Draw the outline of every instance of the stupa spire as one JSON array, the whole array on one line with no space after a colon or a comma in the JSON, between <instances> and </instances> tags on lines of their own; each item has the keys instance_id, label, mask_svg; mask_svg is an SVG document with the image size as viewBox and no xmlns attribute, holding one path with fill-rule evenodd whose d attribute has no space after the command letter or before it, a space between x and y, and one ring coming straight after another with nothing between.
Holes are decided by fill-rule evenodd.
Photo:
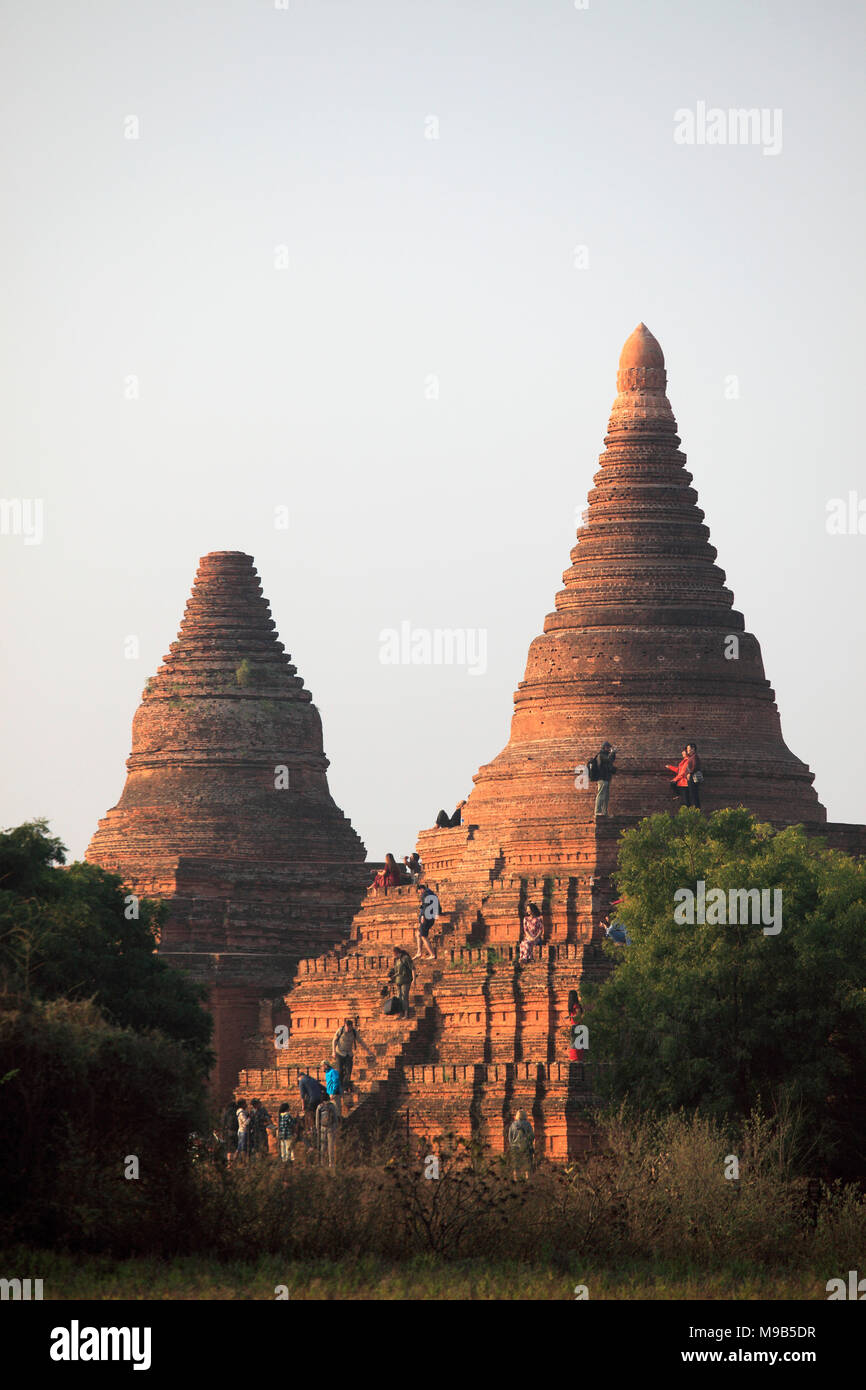
<instances>
[{"instance_id":1,"label":"stupa spire","mask_svg":"<svg viewBox=\"0 0 866 1390\"><path fill-rule=\"evenodd\" d=\"M593 819L592 798L574 796L574 767L606 737L621 747L621 763L629 772L617 780L617 811L642 816L669 804L663 766L681 751L685 737L699 741L706 763L714 763L706 800L724 806L744 802L769 820L823 822L826 815L812 787L812 773L785 747L772 689L765 677L759 645L735 609L688 472L668 397L664 354L655 336L641 322L625 342L618 364L617 390L603 452L554 610L530 648L525 675L516 694L510 742L496 760L479 771L469 805L469 820L504 826L512 819L517 840L528 817L508 779L525 775L533 780L532 806L542 820L561 822L552 839L564 847L577 818ZM760 779L743 776L742 730L748 729L751 759L764 770Z\"/></svg>"},{"instance_id":2,"label":"stupa spire","mask_svg":"<svg viewBox=\"0 0 866 1390\"><path fill-rule=\"evenodd\" d=\"M621 436L628 431L668 436L672 438L676 436L676 422L666 394L667 378L662 349L656 338L641 322L626 341L620 354L617 376L617 396L611 411L608 436Z\"/></svg>"}]
</instances>

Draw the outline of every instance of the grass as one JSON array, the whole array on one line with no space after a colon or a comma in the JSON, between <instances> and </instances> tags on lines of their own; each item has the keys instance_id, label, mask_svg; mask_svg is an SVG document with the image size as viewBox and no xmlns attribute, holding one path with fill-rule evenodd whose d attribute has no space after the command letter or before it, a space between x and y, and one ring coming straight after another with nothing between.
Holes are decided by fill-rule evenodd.
<instances>
[{"instance_id":1,"label":"grass","mask_svg":"<svg viewBox=\"0 0 866 1390\"><path fill-rule=\"evenodd\" d=\"M464 1300L574 1301L576 1285L586 1285L591 1300L826 1300L826 1274L808 1270L777 1269L735 1264L708 1270L668 1261L629 1261L617 1266L594 1267L576 1255L571 1268L469 1259L455 1262L420 1256L399 1264L368 1257L292 1262L270 1254L254 1262L221 1262L202 1256L184 1256L168 1262L150 1258L115 1259L103 1256L82 1256L18 1247L2 1252L2 1269L7 1276L43 1278L45 1300L275 1300L277 1286L286 1286L290 1300Z\"/></svg>"}]
</instances>

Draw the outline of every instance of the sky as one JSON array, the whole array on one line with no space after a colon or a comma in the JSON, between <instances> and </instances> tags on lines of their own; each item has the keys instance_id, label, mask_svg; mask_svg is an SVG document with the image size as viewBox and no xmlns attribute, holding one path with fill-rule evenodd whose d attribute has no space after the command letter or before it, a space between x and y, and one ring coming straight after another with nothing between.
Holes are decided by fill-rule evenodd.
<instances>
[{"instance_id":1,"label":"sky","mask_svg":"<svg viewBox=\"0 0 866 1390\"><path fill-rule=\"evenodd\" d=\"M854 3L669 3L539 0L344 3L340 0L152 0L145 6L43 4L4 3L0 68L3 299L0 321L2 495L2 825L44 815L76 858L122 789L139 692L174 640L200 556L224 548L252 553L280 635L322 714L331 790L375 859L410 852L419 829L470 791L472 774L504 746L529 644L551 610L602 448L622 343L642 319L664 347L671 401L713 543L777 695L785 741L812 769L830 820L864 822L864 579L866 491L859 408L863 392L863 7ZM422 666L383 661L382 632L404 624L485 633L484 663ZM764 111L749 140L719 143L708 111Z\"/></svg>"}]
</instances>

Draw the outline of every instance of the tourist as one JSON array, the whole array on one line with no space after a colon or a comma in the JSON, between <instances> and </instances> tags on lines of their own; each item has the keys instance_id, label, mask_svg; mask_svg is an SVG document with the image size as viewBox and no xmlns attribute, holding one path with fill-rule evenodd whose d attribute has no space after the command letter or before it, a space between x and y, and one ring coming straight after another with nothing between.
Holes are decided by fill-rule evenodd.
<instances>
[{"instance_id":1,"label":"tourist","mask_svg":"<svg viewBox=\"0 0 866 1390\"><path fill-rule=\"evenodd\" d=\"M544 934L544 924L542 912L535 903L530 903L526 909L522 925L523 935L520 942L519 957L520 963L531 963L534 958L535 946L540 948Z\"/></svg>"},{"instance_id":2,"label":"tourist","mask_svg":"<svg viewBox=\"0 0 866 1390\"><path fill-rule=\"evenodd\" d=\"M675 774L671 781L672 795L676 798L682 797L683 804L688 804L686 800L688 792L688 756L685 748L681 751L680 762L676 765L666 765L667 769Z\"/></svg>"},{"instance_id":3,"label":"tourist","mask_svg":"<svg viewBox=\"0 0 866 1390\"><path fill-rule=\"evenodd\" d=\"M521 1177L528 1180L532 1164L535 1138L533 1130L524 1109L518 1109L508 1131L509 1154L512 1166L512 1177L514 1181Z\"/></svg>"},{"instance_id":4,"label":"tourist","mask_svg":"<svg viewBox=\"0 0 866 1390\"><path fill-rule=\"evenodd\" d=\"M237 1150L238 1125L237 1104L232 1099L226 1106L223 1113L221 1133L220 1137L227 1155L233 1155Z\"/></svg>"},{"instance_id":5,"label":"tourist","mask_svg":"<svg viewBox=\"0 0 866 1390\"><path fill-rule=\"evenodd\" d=\"M342 1119L342 1098L344 1093L342 1087L338 1068L331 1062L324 1058L322 1065L326 1090L336 1109L338 1119Z\"/></svg>"},{"instance_id":6,"label":"tourist","mask_svg":"<svg viewBox=\"0 0 866 1390\"><path fill-rule=\"evenodd\" d=\"M314 1139L314 1121L315 1111L318 1105L327 1094L325 1087L315 1078L300 1070L298 1077L298 1083L301 1101L301 1110L298 1116L297 1133L308 1149Z\"/></svg>"},{"instance_id":7,"label":"tourist","mask_svg":"<svg viewBox=\"0 0 866 1390\"><path fill-rule=\"evenodd\" d=\"M383 868L376 873L374 880L374 887L389 888L399 886L401 879L401 873L393 854L387 853L385 857L385 863Z\"/></svg>"},{"instance_id":8,"label":"tourist","mask_svg":"<svg viewBox=\"0 0 866 1390\"><path fill-rule=\"evenodd\" d=\"M294 1162L294 1148L296 1136L296 1121L291 1115L288 1103L284 1102L280 1105L278 1117L278 1133L280 1158L284 1163L289 1161Z\"/></svg>"},{"instance_id":9,"label":"tourist","mask_svg":"<svg viewBox=\"0 0 866 1390\"><path fill-rule=\"evenodd\" d=\"M393 951L395 958L394 965L389 973L388 977L395 984L402 1008L404 1017L408 1016L410 988L415 976L410 955L399 946L394 946Z\"/></svg>"},{"instance_id":10,"label":"tourist","mask_svg":"<svg viewBox=\"0 0 866 1390\"><path fill-rule=\"evenodd\" d=\"M618 944L632 944L624 925L617 921L611 923L609 917L604 917L601 922L606 937L610 940Z\"/></svg>"},{"instance_id":11,"label":"tourist","mask_svg":"<svg viewBox=\"0 0 866 1390\"><path fill-rule=\"evenodd\" d=\"M342 1094L355 1089L351 1080L355 1047L360 1043L370 1059L374 1060L374 1055L361 1038L351 1018L347 1018L335 1034L332 1043L332 1057L336 1061Z\"/></svg>"},{"instance_id":12,"label":"tourist","mask_svg":"<svg viewBox=\"0 0 866 1390\"><path fill-rule=\"evenodd\" d=\"M318 1105L327 1094L324 1086L315 1078L304 1072L300 1072L298 1079L299 1088L304 1114L314 1113Z\"/></svg>"},{"instance_id":13,"label":"tourist","mask_svg":"<svg viewBox=\"0 0 866 1390\"><path fill-rule=\"evenodd\" d=\"M318 1142L319 1165L326 1166L331 1170L335 1169L336 1151L336 1135L338 1119L338 1114L333 1100L326 1094L324 1099L319 1104L315 1113L315 1129Z\"/></svg>"},{"instance_id":14,"label":"tourist","mask_svg":"<svg viewBox=\"0 0 866 1390\"><path fill-rule=\"evenodd\" d=\"M569 1060L575 1062L581 1062L583 1057L583 1049L578 1047L578 1042L581 1038L580 1030L584 1027L581 1022L583 1007L577 990L570 990L568 998L569 1032L570 1044L568 1051Z\"/></svg>"},{"instance_id":15,"label":"tourist","mask_svg":"<svg viewBox=\"0 0 866 1390\"><path fill-rule=\"evenodd\" d=\"M695 743L691 742L686 745L687 771L687 779L685 787L685 804L700 809L700 784L703 780L703 774L700 761Z\"/></svg>"},{"instance_id":16,"label":"tourist","mask_svg":"<svg viewBox=\"0 0 866 1390\"><path fill-rule=\"evenodd\" d=\"M589 761L588 768L590 779L598 782L598 788L594 814L596 818L609 815L610 782L617 769L614 766L616 753L609 742L605 741L597 755Z\"/></svg>"},{"instance_id":17,"label":"tourist","mask_svg":"<svg viewBox=\"0 0 866 1390\"><path fill-rule=\"evenodd\" d=\"M421 861L417 853L414 853L410 856L404 856L403 865L403 871L407 882L414 884L419 882L422 871L422 866Z\"/></svg>"},{"instance_id":18,"label":"tourist","mask_svg":"<svg viewBox=\"0 0 866 1390\"><path fill-rule=\"evenodd\" d=\"M251 1110L248 1129L248 1150L250 1158L267 1155L269 1151L268 1130L275 1133L275 1127L267 1110L258 1099L253 1099L251 1103Z\"/></svg>"},{"instance_id":19,"label":"tourist","mask_svg":"<svg viewBox=\"0 0 866 1390\"><path fill-rule=\"evenodd\" d=\"M216 1167L224 1169L229 1165L231 1153L235 1151L229 1148L225 1138L225 1129L212 1129L211 1138L208 1143L207 1148Z\"/></svg>"},{"instance_id":20,"label":"tourist","mask_svg":"<svg viewBox=\"0 0 866 1390\"><path fill-rule=\"evenodd\" d=\"M240 1100L236 1105L237 1127L237 1157L239 1162L245 1162L248 1155L248 1133L250 1118L246 1100Z\"/></svg>"},{"instance_id":21,"label":"tourist","mask_svg":"<svg viewBox=\"0 0 866 1390\"><path fill-rule=\"evenodd\" d=\"M435 824L437 828L456 828L462 824L462 810L466 803L465 799L458 803L454 813L450 818L443 809L438 813Z\"/></svg>"},{"instance_id":22,"label":"tourist","mask_svg":"<svg viewBox=\"0 0 866 1390\"><path fill-rule=\"evenodd\" d=\"M417 961L424 954L427 959L435 959L435 953L430 946L428 938L430 930L441 913L441 905L437 893L423 883L418 883L419 901L419 913L417 929L417 938L418 950L413 958Z\"/></svg>"}]
</instances>

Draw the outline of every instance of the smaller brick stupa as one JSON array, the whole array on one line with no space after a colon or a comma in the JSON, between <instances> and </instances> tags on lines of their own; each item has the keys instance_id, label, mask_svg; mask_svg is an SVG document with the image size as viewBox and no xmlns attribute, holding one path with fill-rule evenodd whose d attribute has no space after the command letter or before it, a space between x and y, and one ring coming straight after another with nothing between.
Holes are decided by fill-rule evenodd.
<instances>
[{"instance_id":1,"label":"smaller brick stupa","mask_svg":"<svg viewBox=\"0 0 866 1390\"><path fill-rule=\"evenodd\" d=\"M208 983L215 1022L216 1086L228 1095L236 1077L244 1039L257 1028L260 999L282 994L300 956L331 947L345 937L368 880L363 843L329 794L320 715L277 634L250 555L218 551L203 557L178 635L156 676L148 682L134 720L127 780L119 803L101 820L85 857L120 875L134 893L166 899L170 905L159 948L161 957Z\"/></svg>"}]
</instances>

